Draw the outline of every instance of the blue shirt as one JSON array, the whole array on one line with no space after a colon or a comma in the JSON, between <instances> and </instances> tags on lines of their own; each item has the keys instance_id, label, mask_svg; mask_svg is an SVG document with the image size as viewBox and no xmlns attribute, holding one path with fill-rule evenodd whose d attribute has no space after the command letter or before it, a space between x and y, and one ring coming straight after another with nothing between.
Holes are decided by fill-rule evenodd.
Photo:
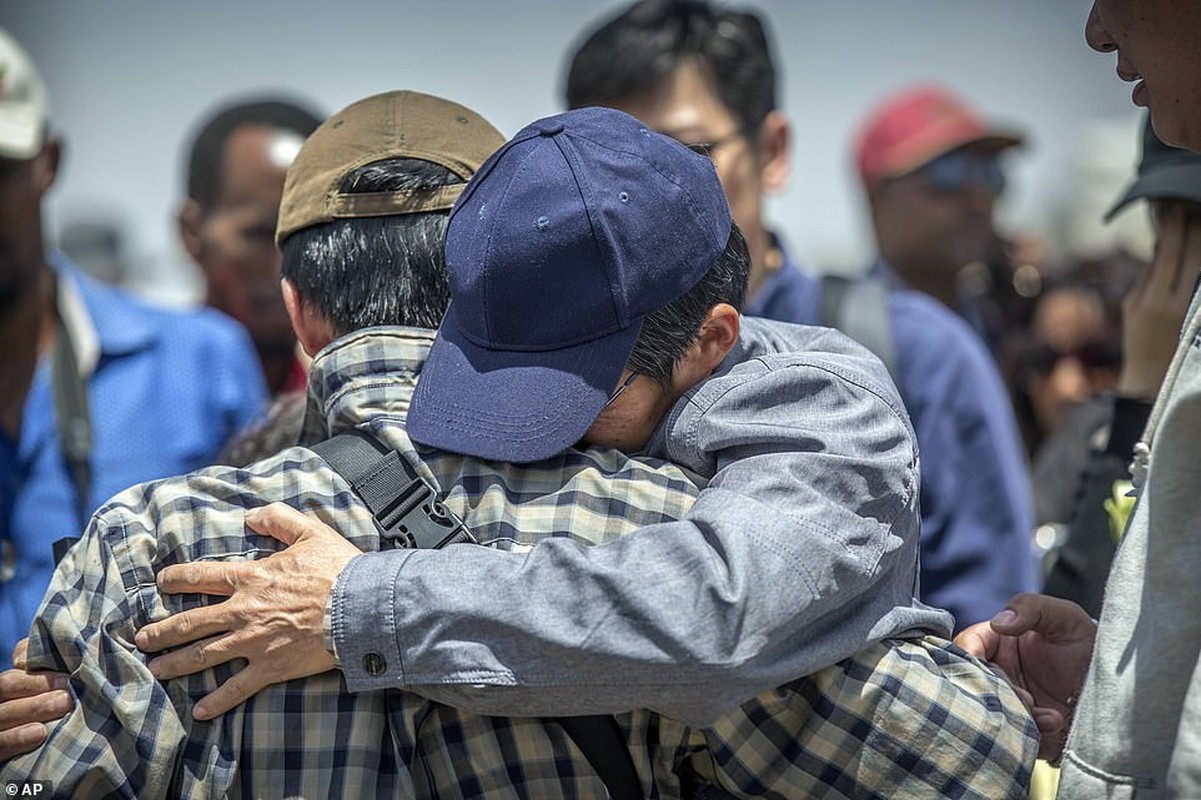
<instances>
[{"instance_id":1,"label":"blue shirt","mask_svg":"<svg viewBox=\"0 0 1201 800\"><path fill-rule=\"evenodd\" d=\"M1030 541L1033 528L1033 500L1025 459L1009 399L993 360L971 328L960 318L920 292L893 287L889 309L896 378L917 435L922 465L921 597L926 602L953 612L958 628L989 618L1016 593L1040 588ZM820 324L820 281L801 271L784 250L782 267L768 274L744 310L747 314L806 324Z\"/></svg>"},{"instance_id":2,"label":"blue shirt","mask_svg":"<svg viewBox=\"0 0 1201 800\"><path fill-rule=\"evenodd\" d=\"M190 471L213 462L227 439L252 419L267 398L261 369L246 332L233 321L212 309L177 311L152 307L80 273L59 253L51 259L66 293L65 314L85 376L93 431L89 510L134 483ZM26 399L17 442L0 433L0 539L11 558L12 578L0 583L0 665L7 669L14 644L25 636L53 572L52 542L66 536L79 536L86 522L78 517L75 490L66 469L55 424L50 358L42 357Z\"/></svg>"}]
</instances>

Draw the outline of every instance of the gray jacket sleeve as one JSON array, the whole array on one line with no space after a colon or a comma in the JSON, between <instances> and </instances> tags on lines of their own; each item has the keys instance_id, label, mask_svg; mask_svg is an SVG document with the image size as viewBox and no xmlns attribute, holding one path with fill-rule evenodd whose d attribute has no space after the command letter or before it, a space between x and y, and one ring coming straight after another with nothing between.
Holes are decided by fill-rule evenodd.
<instances>
[{"instance_id":1,"label":"gray jacket sleeve","mask_svg":"<svg viewBox=\"0 0 1201 800\"><path fill-rule=\"evenodd\" d=\"M459 545L440 551L397 551L359 556L340 577L333 596L333 628L348 687L353 691L397 685L478 713L521 716L614 712L646 707L699 726L760 692L833 664L875 640L917 629L949 634L950 616L915 602L918 474L913 433L880 366L818 352L747 359L700 385L676 404L650 445L650 455L667 457L711 479L685 520L647 527L604 545L589 547L553 538L522 554Z\"/></svg>"}]
</instances>

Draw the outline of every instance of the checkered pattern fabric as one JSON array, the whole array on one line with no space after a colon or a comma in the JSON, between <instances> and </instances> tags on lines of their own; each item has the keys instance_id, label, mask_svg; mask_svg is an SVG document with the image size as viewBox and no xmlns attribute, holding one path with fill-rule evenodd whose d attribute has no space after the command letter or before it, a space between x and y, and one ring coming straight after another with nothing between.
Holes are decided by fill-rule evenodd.
<instances>
[{"instance_id":1,"label":"checkered pattern fabric","mask_svg":"<svg viewBox=\"0 0 1201 800\"><path fill-rule=\"evenodd\" d=\"M219 467L128 489L97 512L84 538L59 565L31 636L30 664L70 672L78 706L53 731L45 747L2 766L0 780L49 780L62 797L344 797L497 798L604 797L605 789L575 745L553 721L475 716L400 690L347 694L338 672L270 687L214 722L192 719L191 705L234 674L237 663L162 684L152 678L132 638L145 623L205 602L207 597L159 595L153 579L162 566L188 561L254 559L272 554L280 545L243 527L244 509L282 500L334 526L364 551L380 546L369 512L338 475L306 448L293 448L244 470ZM1033 724L1006 683L945 641L928 639L877 643L850 660L756 698L705 730L688 728L645 710L619 716L647 797L680 797L684 780L711 781L742 797L1021 797L1038 747ZM351 426L367 426L446 491L446 504L463 517L486 547L523 549L548 536L572 536L590 545L684 513L698 492L686 473L668 464L642 464L610 451L569 452L547 463L519 468L415 450L402 430L408 398L431 336L418 330L377 329L346 338L314 363L306 432L312 441Z\"/></svg>"}]
</instances>

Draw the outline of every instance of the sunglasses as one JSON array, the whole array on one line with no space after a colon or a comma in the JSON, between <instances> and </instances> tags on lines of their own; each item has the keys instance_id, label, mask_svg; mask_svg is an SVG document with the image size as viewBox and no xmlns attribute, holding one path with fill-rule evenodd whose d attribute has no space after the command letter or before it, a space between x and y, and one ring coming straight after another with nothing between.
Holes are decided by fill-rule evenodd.
<instances>
[{"instance_id":1,"label":"sunglasses","mask_svg":"<svg viewBox=\"0 0 1201 800\"><path fill-rule=\"evenodd\" d=\"M601 410L606 409L620 397L623 393L634 381L641 374L635 371L631 371L630 375L623 381L611 395Z\"/></svg>"},{"instance_id":2,"label":"sunglasses","mask_svg":"<svg viewBox=\"0 0 1201 800\"><path fill-rule=\"evenodd\" d=\"M1115 369L1120 367L1122 358L1120 343L1113 341L1095 341L1082 344L1071 350L1065 351L1054 348L1046 343L1039 343L1029 346L1025 355L1026 362L1036 373L1044 375L1050 374L1060 360L1070 358L1076 359L1085 370L1094 370Z\"/></svg>"},{"instance_id":3,"label":"sunglasses","mask_svg":"<svg viewBox=\"0 0 1201 800\"><path fill-rule=\"evenodd\" d=\"M922 178L928 187L941 192L959 192L971 187L981 188L997 196L1005 189L1005 178L997 158L993 156L957 151L942 155L919 169L916 174Z\"/></svg>"}]
</instances>

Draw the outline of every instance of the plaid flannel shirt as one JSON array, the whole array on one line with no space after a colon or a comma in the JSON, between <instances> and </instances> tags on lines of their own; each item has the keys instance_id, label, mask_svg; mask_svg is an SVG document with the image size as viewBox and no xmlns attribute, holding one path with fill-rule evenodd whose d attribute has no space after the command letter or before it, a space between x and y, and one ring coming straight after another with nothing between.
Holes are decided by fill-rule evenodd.
<instances>
[{"instance_id":1,"label":"plaid flannel shirt","mask_svg":"<svg viewBox=\"0 0 1201 800\"><path fill-rule=\"evenodd\" d=\"M285 501L333 526L364 551L380 545L370 513L341 477L306 448L293 448L245 469L218 467L131 488L99 509L83 539L60 564L31 633L30 666L71 672L78 703L39 750L4 765L0 780L47 780L62 797L602 797L606 792L589 764L559 726L546 720L476 716L398 689L348 694L338 672L270 687L212 723L191 717L192 704L234 674L236 664L161 683L153 679L132 638L145 623L209 601L204 597L159 595L154 576L163 566L188 561L254 559L279 550L278 543L244 528L244 508ZM647 797L680 797L682 775L694 775L744 797L1022 797L1038 742L1031 720L1006 683L942 639L926 638L879 642L840 664L756 698L707 729L691 729L646 710L618 715ZM609 450L570 451L545 463L515 467L414 450L403 431L403 414L433 333L400 328L367 330L342 338L313 365L306 435L311 442L350 427L367 427L442 490L446 504L464 518L485 547L523 549L548 536L571 537L588 546L685 513L698 492L687 474L672 465L640 463Z\"/></svg>"}]
</instances>

